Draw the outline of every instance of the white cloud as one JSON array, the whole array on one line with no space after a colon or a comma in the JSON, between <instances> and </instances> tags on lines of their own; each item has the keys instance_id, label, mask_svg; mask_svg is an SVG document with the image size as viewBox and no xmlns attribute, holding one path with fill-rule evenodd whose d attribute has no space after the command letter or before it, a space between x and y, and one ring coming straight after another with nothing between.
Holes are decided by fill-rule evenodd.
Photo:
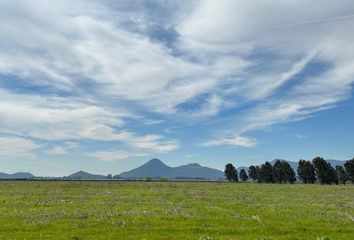
<instances>
[{"instance_id":1,"label":"white cloud","mask_svg":"<svg viewBox=\"0 0 354 240\"><path fill-rule=\"evenodd\" d=\"M329 1L322 1L320 7L316 2L300 1L293 2L289 1L235 1L229 0L217 1L208 0L200 1L192 14L177 26L180 37L179 47L198 58L208 57L215 59L232 54L245 57L251 63L248 74L241 75L226 91L225 102L236 101L240 105L230 104L234 108L252 103L249 107L236 112L235 116L228 117L228 121L223 129L215 130L220 132L214 143L226 143L231 131L238 135L257 130L268 128L277 124L304 119L311 116L315 113L332 107L350 97L354 78L353 66L354 56L353 34L348 32L352 25L354 6L352 1L343 1L341 5L336 5ZM296 76L305 72L312 63L328 65L313 75L304 74L300 79L294 80ZM247 56L256 56L252 59Z\"/></svg>"},{"instance_id":2,"label":"white cloud","mask_svg":"<svg viewBox=\"0 0 354 240\"><path fill-rule=\"evenodd\" d=\"M267 74L261 76L257 76L244 84L242 87L243 90L241 94L247 98L251 100L261 100L269 96L279 88L285 84L298 74L302 72L309 62L315 58L316 52L314 51L301 58L299 61L294 62L291 67L287 70L283 72L279 72Z\"/></svg>"},{"instance_id":3,"label":"white cloud","mask_svg":"<svg viewBox=\"0 0 354 240\"><path fill-rule=\"evenodd\" d=\"M2 100L0 104L0 121L2 128L16 132L24 136L29 136L35 138L47 140L76 140L81 139L106 140L110 140L114 139L115 134L112 126L121 127L123 124L122 116L129 116L129 113L124 112L120 113L111 111L98 106L78 102L74 99L36 97L17 94L11 94L4 91L0 91Z\"/></svg>"},{"instance_id":4,"label":"white cloud","mask_svg":"<svg viewBox=\"0 0 354 240\"><path fill-rule=\"evenodd\" d=\"M120 132L117 136L117 140L120 140L135 148L141 149L145 149L153 151L153 152L166 153L176 150L179 146L176 140L166 140L163 136L151 134L149 135L138 135L128 131Z\"/></svg>"},{"instance_id":5,"label":"white cloud","mask_svg":"<svg viewBox=\"0 0 354 240\"><path fill-rule=\"evenodd\" d=\"M195 112L192 114L191 115L199 118L203 118L211 116L214 116L218 114L224 104L224 100L219 96L215 95L210 96L212 97L207 98L201 107L199 111Z\"/></svg>"},{"instance_id":6,"label":"white cloud","mask_svg":"<svg viewBox=\"0 0 354 240\"><path fill-rule=\"evenodd\" d=\"M140 135L129 131L121 130L124 123L122 117L134 117L134 115L124 110L117 109L113 110L85 103L78 102L74 99L49 98L28 96L19 94L11 94L5 91L1 91L3 100L0 104L0 121L2 128L8 132L48 141L84 140L107 141L117 141L125 143L134 148L145 149L158 152L169 152L178 148L178 143L174 140L166 140L163 136L157 135ZM67 152L68 146L62 146L62 147L49 150L48 153L55 154Z\"/></svg>"},{"instance_id":7,"label":"white cloud","mask_svg":"<svg viewBox=\"0 0 354 240\"><path fill-rule=\"evenodd\" d=\"M132 157L138 157L147 156L147 154L141 153L132 153L125 151L101 151L97 152L93 152L85 155L105 161L110 161L121 160L126 159Z\"/></svg>"},{"instance_id":8,"label":"white cloud","mask_svg":"<svg viewBox=\"0 0 354 240\"><path fill-rule=\"evenodd\" d=\"M158 124L163 123L166 121L164 120L160 120L146 119L145 121L144 119L144 124L147 125L154 125Z\"/></svg>"},{"instance_id":9,"label":"white cloud","mask_svg":"<svg viewBox=\"0 0 354 240\"><path fill-rule=\"evenodd\" d=\"M298 139L306 139L307 137L307 136L299 134L297 134L294 136Z\"/></svg>"},{"instance_id":10,"label":"white cloud","mask_svg":"<svg viewBox=\"0 0 354 240\"><path fill-rule=\"evenodd\" d=\"M225 145L229 145L235 147L252 147L256 146L257 142L254 138L245 137L239 136L235 136L237 137L225 138L214 140L207 141L201 144L201 146L207 147L214 146Z\"/></svg>"},{"instance_id":11,"label":"white cloud","mask_svg":"<svg viewBox=\"0 0 354 240\"><path fill-rule=\"evenodd\" d=\"M96 2L87 3L85 8L80 10L80 0L75 3L63 1L55 8L43 1L38 1L35 7L30 1L23 1L21 5L15 8L8 2L0 6L7 14L3 16L5 22L11 22L11 29L4 24L0 25L1 36L4 41L0 48L0 73L7 74L13 74L23 78L30 78L30 84L53 87L72 92L80 92L80 87L90 81L95 82L94 97L103 96L107 99L122 99L126 101L132 101L152 111L167 113L174 113L178 105L186 102L202 94L213 91L220 83L219 79L235 73L247 67L249 63L244 59L237 57L224 56L210 62L200 63L180 57L176 57L162 44L149 40L146 36L128 31L122 28L117 28L115 23L108 17L104 18L95 16L115 16L114 10L109 10ZM86 9L96 9L96 14L88 14ZM24 32L19 29L25 29L26 39L20 38Z\"/></svg>"},{"instance_id":12,"label":"white cloud","mask_svg":"<svg viewBox=\"0 0 354 240\"><path fill-rule=\"evenodd\" d=\"M273 0L261 1L205 0L182 4L167 3L162 23L148 10L129 9L122 11L109 2L93 1L36 1L35 5L30 1L13 2L4 0L0 4L2 19L0 26L0 74L10 76L14 88L8 91L0 90L0 120L1 132L48 141L78 141L83 140L123 142L132 148L160 152L169 152L179 148L179 142L156 133L152 134L137 133L126 126L127 119L132 118L140 120L151 128L162 120L150 121L149 113L155 114L165 120L170 129L176 124L193 124L218 117L228 110L226 124L206 130L224 133L210 142L208 146L221 144L248 147L254 145L256 140L242 136L252 131L268 128L274 125L306 118L319 111L333 107L350 96L354 79L353 39L351 18L336 18L352 14L354 7L351 0L343 0L339 5L330 0L323 0L320 4L303 0L294 2ZM176 34L169 46L150 36L149 28L157 25L164 30L170 30ZM326 65L326 69L295 79L314 63ZM15 94L17 84L31 90ZM65 152L65 145L52 148L53 152ZM133 23L133 27L123 24L127 21ZM239 137L229 138L231 132ZM193 105L185 108L180 106Z\"/></svg>"},{"instance_id":13,"label":"white cloud","mask_svg":"<svg viewBox=\"0 0 354 240\"><path fill-rule=\"evenodd\" d=\"M68 150L64 147L60 146L56 146L52 148L47 150L46 153L53 155L64 155L68 153Z\"/></svg>"},{"instance_id":14,"label":"white cloud","mask_svg":"<svg viewBox=\"0 0 354 240\"><path fill-rule=\"evenodd\" d=\"M54 146L51 148L45 151L47 154L54 155L64 155L68 154L75 149L77 149L78 148L80 144L77 142L65 141L67 142L63 142L61 146Z\"/></svg>"},{"instance_id":15,"label":"white cloud","mask_svg":"<svg viewBox=\"0 0 354 240\"><path fill-rule=\"evenodd\" d=\"M0 137L0 158L9 158L16 157L26 159L32 159L36 158L35 154L32 152L35 150L41 147L41 146L28 139L18 137L10 136L4 136Z\"/></svg>"}]
</instances>

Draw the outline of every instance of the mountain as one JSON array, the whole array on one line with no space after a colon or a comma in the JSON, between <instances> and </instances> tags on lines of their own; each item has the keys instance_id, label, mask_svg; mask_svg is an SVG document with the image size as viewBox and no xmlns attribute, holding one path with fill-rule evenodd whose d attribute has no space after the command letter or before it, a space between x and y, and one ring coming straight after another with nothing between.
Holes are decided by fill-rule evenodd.
<instances>
[{"instance_id":1,"label":"mountain","mask_svg":"<svg viewBox=\"0 0 354 240\"><path fill-rule=\"evenodd\" d=\"M142 178L146 177L157 178L177 178L184 179L182 178L189 179L224 179L224 174L222 171L211 168L205 167L195 163L191 164L184 165L177 167L171 167L164 164L161 160L154 158L149 161L141 166L130 171L124 172L119 175L119 178L130 179Z\"/></svg>"},{"instance_id":2,"label":"mountain","mask_svg":"<svg viewBox=\"0 0 354 240\"><path fill-rule=\"evenodd\" d=\"M161 161L159 159L153 158L155 159L152 159L146 163L139 167L126 172L124 172L120 174L119 175L120 178L140 178L147 177L158 178L163 177L167 178L173 175L173 168L166 165Z\"/></svg>"},{"instance_id":3,"label":"mountain","mask_svg":"<svg viewBox=\"0 0 354 240\"><path fill-rule=\"evenodd\" d=\"M33 179L36 177L30 173L24 172L18 172L16 173L10 174L4 173L0 173L0 179Z\"/></svg>"},{"instance_id":4,"label":"mountain","mask_svg":"<svg viewBox=\"0 0 354 240\"><path fill-rule=\"evenodd\" d=\"M91 174L87 172L83 171L79 171L77 172L72 174L64 178L67 178L65 179L80 180L91 180L106 179L107 177L103 175L99 175Z\"/></svg>"},{"instance_id":5,"label":"mountain","mask_svg":"<svg viewBox=\"0 0 354 240\"><path fill-rule=\"evenodd\" d=\"M339 166L344 166L344 163L347 161L338 160L328 159L330 160L326 160L334 167L338 165Z\"/></svg>"},{"instance_id":6,"label":"mountain","mask_svg":"<svg viewBox=\"0 0 354 240\"><path fill-rule=\"evenodd\" d=\"M224 179L225 177L223 172L216 169L211 168L207 167L204 167L196 163L191 163L193 164L189 164L173 168L176 178L194 178L215 179Z\"/></svg>"}]
</instances>

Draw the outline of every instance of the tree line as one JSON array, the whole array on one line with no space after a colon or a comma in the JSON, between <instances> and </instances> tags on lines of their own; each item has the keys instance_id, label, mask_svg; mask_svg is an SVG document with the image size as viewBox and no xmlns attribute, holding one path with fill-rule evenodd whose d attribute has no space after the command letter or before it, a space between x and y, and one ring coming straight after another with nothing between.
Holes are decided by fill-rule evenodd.
<instances>
[{"instance_id":1,"label":"tree line","mask_svg":"<svg viewBox=\"0 0 354 240\"><path fill-rule=\"evenodd\" d=\"M300 159L298 163L297 176L294 170L286 160L277 160L273 166L270 162L266 162L258 166L251 165L248 169L248 174L245 169L241 169L239 175L235 166L230 163L226 164L224 172L227 180L232 182L236 182L240 181L245 182L251 179L255 182L262 183L293 183L297 181L301 181L305 184L318 182L322 184L345 184L349 179L354 185L354 158L345 162L343 166L337 166L333 167L328 161L321 157L315 157L312 161Z\"/></svg>"}]
</instances>

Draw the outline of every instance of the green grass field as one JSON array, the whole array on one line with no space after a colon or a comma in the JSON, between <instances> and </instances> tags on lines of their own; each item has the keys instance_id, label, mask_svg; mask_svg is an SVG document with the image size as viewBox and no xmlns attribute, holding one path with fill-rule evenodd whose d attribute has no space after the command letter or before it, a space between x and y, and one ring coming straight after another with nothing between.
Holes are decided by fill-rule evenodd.
<instances>
[{"instance_id":1,"label":"green grass field","mask_svg":"<svg viewBox=\"0 0 354 240\"><path fill-rule=\"evenodd\" d=\"M344 239L354 240L354 186L284 185L211 183L139 182L94 181L71 182L57 181L0 181L0 239L147 239L290 239L298 239L315 240L327 237L332 240Z\"/></svg>"}]
</instances>

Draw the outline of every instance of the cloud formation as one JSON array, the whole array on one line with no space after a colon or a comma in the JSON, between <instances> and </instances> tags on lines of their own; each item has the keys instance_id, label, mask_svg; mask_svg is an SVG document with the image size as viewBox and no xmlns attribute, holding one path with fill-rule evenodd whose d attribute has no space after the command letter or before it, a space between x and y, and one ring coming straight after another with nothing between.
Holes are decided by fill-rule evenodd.
<instances>
[{"instance_id":1,"label":"cloud formation","mask_svg":"<svg viewBox=\"0 0 354 240\"><path fill-rule=\"evenodd\" d=\"M151 1L150 6L134 1L50 1L37 1L36 5L27 0L16 2L5 0L0 3L2 18L0 25L0 132L8 137L28 138L44 142L54 143L54 147L45 151L49 154L67 154L67 148L58 142L69 141L106 143L119 145L115 151L108 151L103 147L92 156L102 159L111 160L135 157L134 152L169 153L196 141L197 135L184 140L179 134L163 133L162 129L184 126L200 126L205 134L202 145L206 147L225 145L240 147L255 147L258 141L251 136L252 132L270 128L275 125L305 119L318 112L331 108L351 97L354 78L354 46L352 30L354 6L352 1L344 0L339 4L324 0L320 4L303 0L297 1L259 1L255 2L226 0L178 1ZM21 141L27 150L13 155L32 154L31 144Z\"/></svg>"},{"instance_id":2,"label":"cloud formation","mask_svg":"<svg viewBox=\"0 0 354 240\"><path fill-rule=\"evenodd\" d=\"M237 137L229 138L223 138L223 139L207 141L201 144L201 146L203 146L207 147L212 146L227 145L235 147L252 147L256 146L257 143L255 139L247 137L235 136Z\"/></svg>"},{"instance_id":3,"label":"cloud formation","mask_svg":"<svg viewBox=\"0 0 354 240\"><path fill-rule=\"evenodd\" d=\"M110 161L121 160L126 159L130 157L138 157L147 156L147 154L141 153L131 153L124 151L98 151L100 152L95 152L87 154L86 155L91 157L96 158L103 161Z\"/></svg>"},{"instance_id":4,"label":"cloud formation","mask_svg":"<svg viewBox=\"0 0 354 240\"><path fill-rule=\"evenodd\" d=\"M39 148L41 146L28 139L18 137L14 137L12 136L10 137L0 137L0 158L6 158L10 159L14 157L18 157L23 158L32 159L36 158L33 152L34 151Z\"/></svg>"}]
</instances>

